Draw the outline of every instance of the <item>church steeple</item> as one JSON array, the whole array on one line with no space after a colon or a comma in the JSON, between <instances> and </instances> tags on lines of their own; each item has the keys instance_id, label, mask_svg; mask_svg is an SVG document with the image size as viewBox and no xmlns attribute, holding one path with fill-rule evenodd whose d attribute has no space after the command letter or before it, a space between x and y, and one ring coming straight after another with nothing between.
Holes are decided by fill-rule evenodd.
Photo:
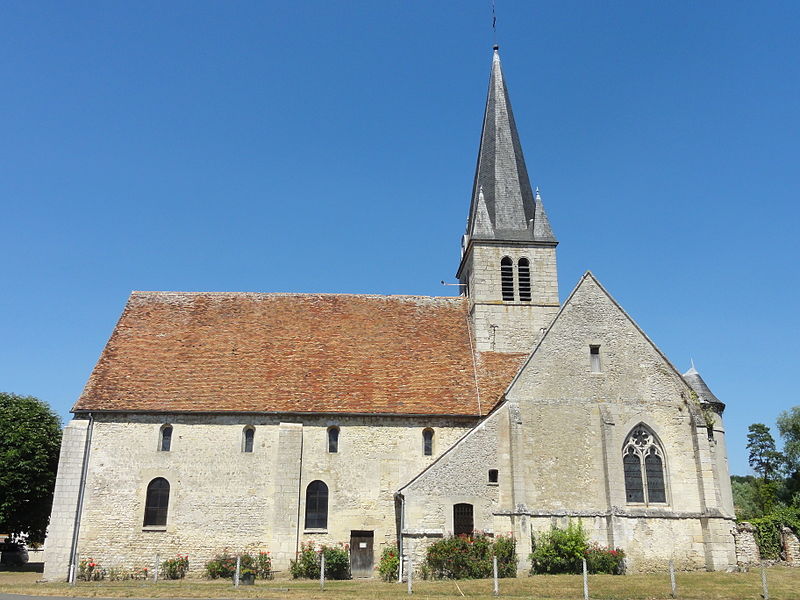
<instances>
[{"instance_id":1,"label":"church steeple","mask_svg":"<svg viewBox=\"0 0 800 600\"><path fill-rule=\"evenodd\" d=\"M495 45L486 104L466 235L473 239L557 242L551 231L539 193L533 194L501 66L498 47Z\"/></svg>"},{"instance_id":2,"label":"church steeple","mask_svg":"<svg viewBox=\"0 0 800 600\"><path fill-rule=\"evenodd\" d=\"M466 233L462 240L462 256L457 275L470 305L470 317L478 351L528 352L559 309L556 261L556 242L538 188L534 191L531 186L502 70L497 46L495 46Z\"/></svg>"}]
</instances>

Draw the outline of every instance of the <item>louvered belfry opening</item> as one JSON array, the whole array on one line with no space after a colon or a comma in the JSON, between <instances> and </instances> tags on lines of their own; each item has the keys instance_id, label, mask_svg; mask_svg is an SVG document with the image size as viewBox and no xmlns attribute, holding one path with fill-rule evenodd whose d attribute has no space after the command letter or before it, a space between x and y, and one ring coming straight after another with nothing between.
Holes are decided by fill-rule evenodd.
<instances>
[{"instance_id":1,"label":"louvered belfry opening","mask_svg":"<svg viewBox=\"0 0 800 600\"><path fill-rule=\"evenodd\" d=\"M531 302L531 289L530 266L529 260L526 258L520 258L518 262L518 276L520 301L525 302Z\"/></svg>"},{"instance_id":2,"label":"louvered belfry opening","mask_svg":"<svg viewBox=\"0 0 800 600\"><path fill-rule=\"evenodd\" d=\"M504 257L501 261L501 289L503 301L514 301L513 263L512 259L508 257Z\"/></svg>"}]
</instances>

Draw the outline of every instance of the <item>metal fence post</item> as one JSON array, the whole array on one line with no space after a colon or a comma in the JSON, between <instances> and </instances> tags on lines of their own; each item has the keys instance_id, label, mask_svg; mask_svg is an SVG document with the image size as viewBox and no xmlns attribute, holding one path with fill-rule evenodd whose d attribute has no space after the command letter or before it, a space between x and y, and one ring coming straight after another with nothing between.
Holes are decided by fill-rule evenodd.
<instances>
[{"instance_id":1,"label":"metal fence post","mask_svg":"<svg viewBox=\"0 0 800 600\"><path fill-rule=\"evenodd\" d=\"M493 556L493 593L495 596L499 596L498 568L497 556Z\"/></svg>"},{"instance_id":2,"label":"metal fence post","mask_svg":"<svg viewBox=\"0 0 800 600\"><path fill-rule=\"evenodd\" d=\"M676 581L675 576L674 563L672 559L670 559L669 564L669 570L671 589L671 596L673 599L677 598L677 594Z\"/></svg>"},{"instance_id":3,"label":"metal fence post","mask_svg":"<svg viewBox=\"0 0 800 600\"><path fill-rule=\"evenodd\" d=\"M412 595L413 591L413 586L412 582L413 574L413 559L410 553L407 559L406 567L407 565L407 591L408 595Z\"/></svg>"},{"instance_id":4,"label":"metal fence post","mask_svg":"<svg viewBox=\"0 0 800 600\"><path fill-rule=\"evenodd\" d=\"M325 578L325 556L324 551L321 551L320 568L320 590L324 590Z\"/></svg>"},{"instance_id":5,"label":"metal fence post","mask_svg":"<svg viewBox=\"0 0 800 600\"><path fill-rule=\"evenodd\" d=\"M241 556L237 553L236 567L234 575L234 586L238 588L240 581L240 574L241 560Z\"/></svg>"},{"instance_id":6,"label":"metal fence post","mask_svg":"<svg viewBox=\"0 0 800 600\"><path fill-rule=\"evenodd\" d=\"M583 577L583 590L584 600L589 600L588 577L588 573L587 564L585 559L586 558L582 559Z\"/></svg>"}]
</instances>

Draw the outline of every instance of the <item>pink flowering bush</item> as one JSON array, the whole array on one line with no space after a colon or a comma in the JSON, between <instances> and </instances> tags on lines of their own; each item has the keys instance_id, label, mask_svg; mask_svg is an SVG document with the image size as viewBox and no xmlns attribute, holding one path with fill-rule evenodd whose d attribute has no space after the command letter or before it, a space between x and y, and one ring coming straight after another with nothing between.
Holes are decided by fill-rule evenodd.
<instances>
[{"instance_id":1,"label":"pink flowering bush","mask_svg":"<svg viewBox=\"0 0 800 600\"><path fill-rule=\"evenodd\" d=\"M622 574L624 571L624 564L625 554L623 550L618 548L611 549L610 547L601 546L595 542L589 545L585 552L585 556L589 573Z\"/></svg>"},{"instance_id":2,"label":"pink flowering bush","mask_svg":"<svg viewBox=\"0 0 800 600\"><path fill-rule=\"evenodd\" d=\"M188 570L189 564L189 559L188 555L183 554L179 554L173 559L168 559L162 562L161 567L161 571L165 579L170 579L175 580L184 578Z\"/></svg>"},{"instance_id":3,"label":"pink flowering bush","mask_svg":"<svg viewBox=\"0 0 800 600\"><path fill-rule=\"evenodd\" d=\"M474 579L491 577L493 572L493 557L498 556L498 577L515 577L517 564L514 538L510 536L491 537L483 533L475 532L472 536L462 535L445 538L429 545L422 571L435 579Z\"/></svg>"}]
</instances>

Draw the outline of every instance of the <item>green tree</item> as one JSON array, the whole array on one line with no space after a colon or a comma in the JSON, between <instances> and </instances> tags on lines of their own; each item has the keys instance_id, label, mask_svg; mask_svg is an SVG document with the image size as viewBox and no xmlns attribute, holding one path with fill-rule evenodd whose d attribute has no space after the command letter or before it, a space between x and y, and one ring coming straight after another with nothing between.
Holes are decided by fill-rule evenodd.
<instances>
[{"instance_id":1,"label":"green tree","mask_svg":"<svg viewBox=\"0 0 800 600\"><path fill-rule=\"evenodd\" d=\"M780 475L784 462L784 457L776 448L774 439L767 426L760 423L749 425L747 439L747 448L749 452L749 463L752 469L763 478L764 482L773 480Z\"/></svg>"},{"instance_id":2,"label":"green tree","mask_svg":"<svg viewBox=\"0 0 800 600\"><path fill-rule=\"evenodd\" d=\"M795 406L779 415L777 421L778 429L784 443L784 455L789 476L786 481L788 501L794 505L800 507L800 406Z\"/></svg>"},{"instance_id":3,"label":"green tree","mask_svg":"<svg viewBox=\"0 0 800 600\"><path fill-rule=\"evenodd\" d=\"M41 542L44 538L51 508L61 440L61 419L44 403L36 398L0 392L0 531L13 534L28 534L28 541Z\"/></svg>"},{"instance_id":4,"label":"green tree","mask_svg":"<svg viewBox=\"0 0 800 600\"><path fill-rule=\"evenodd\" d=\"M784 441L784 452L786 459L787 465L791 471L800 471L800 406L796 406L786 411L784 411L778 416L777 423L779 432Z\"/></svg>"}]
</instances>

